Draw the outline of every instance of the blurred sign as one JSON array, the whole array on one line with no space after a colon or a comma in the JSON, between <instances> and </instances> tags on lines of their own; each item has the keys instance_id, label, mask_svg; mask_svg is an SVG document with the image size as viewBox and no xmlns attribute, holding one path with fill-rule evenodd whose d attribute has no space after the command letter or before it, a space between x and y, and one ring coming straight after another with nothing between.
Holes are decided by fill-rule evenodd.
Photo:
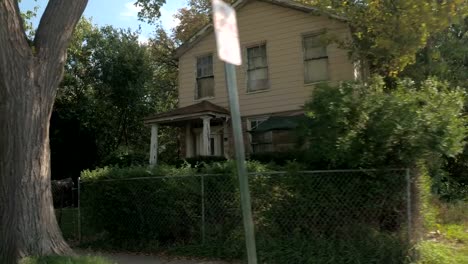
<instances>
[{"instance_id":1,"label":"blurred sign","mask_svg":"<svg viewBox=\"0 0 468 264\"><path fill-rule=\"evenodd\" d=\"M213 10L213 18L217 44L218 50L218 55L220 59L226 62L236 65L241 65L242 63L237 24L236 13L234 9L229 5L225 3L221 0L212 0Z\"/></svg>"}]
</instances>

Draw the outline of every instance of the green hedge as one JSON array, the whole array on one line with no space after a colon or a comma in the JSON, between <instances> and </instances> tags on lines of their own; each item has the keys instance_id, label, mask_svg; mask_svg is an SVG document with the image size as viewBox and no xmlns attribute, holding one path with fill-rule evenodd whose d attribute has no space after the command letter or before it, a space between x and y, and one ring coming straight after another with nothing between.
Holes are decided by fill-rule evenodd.
<instances>
[{"instance_id":1,"label":"green hedge","mask_svg":"<svg viewBox=\"0 0 468 264\"><path fill-rule=\"evenodd\" d=\"M139 167L122 169L108 168L82 172L82 203L83 231L85 240L104 242L100 246L141 251L165 248L180 254L229 258L241 258L244 253L243 233L238 184L233 161L206 166L201 171L188 165L177 169L166 165L154 170ZM383 263L376 260L391 259L390 263L396 263L404 257L405 245L402 241L404 225L405 208L404 191L405 183L403 175L392 172L342 174L334 173L315 175L305 175L297 171L302 167L290 162L283 170L288 170L286 175L270 176L271 167L255 162L248 162L249 171L258 174L250 177L250 183L255 224L261 259L270 263L284 263L286 257L294 259L294 263L313 263L305 259L321 252L328 252L336 246L346 251L363 251L356 259L362 263ZM340 257L343 261L334 263L359 263L344 261L351 259L351 253L336 251L334 258ZM205 239L202 245L202 216L205 222ZM216 174L221 175L198 177L195 173ZM202 209L202 196L205 205ZM310 252L304 255L302 251Z\"/></svg>"}]
</instances>

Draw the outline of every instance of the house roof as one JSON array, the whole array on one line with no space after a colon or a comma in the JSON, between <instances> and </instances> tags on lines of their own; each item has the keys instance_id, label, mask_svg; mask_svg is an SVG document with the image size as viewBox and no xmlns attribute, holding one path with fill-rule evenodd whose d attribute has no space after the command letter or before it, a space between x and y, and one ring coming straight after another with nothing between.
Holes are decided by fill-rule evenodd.
<instances>
[{"instance_id":1,"label":"house roof","mask_svg":"<svg viewBox=\"0 0 468 264\"><path fill-rule=\"evenodd\" d=\"M200 116L205 114L208 115L218 115L227 116L231 113L227 109L212 103L208 101L202 101L202 102L188 106L180 108L175 109L167 112L161 113L144 118L145 124L162 123L168 123L181 120L184 120Z\"/></svg>"},{"instance_id":2,"label":"house roof","mask_svg":"<svg viewBox=\"0 0 468 264\"><path fill-rule=\"evenodd\" d=\"M297 10L317 16L323 15L328 17L334 19L345 22L348 20L343 17L329 13L325 11L306 5L296 2L292 0L238 0L231 5L237 10L240 9L248 3L254 1L259 1ZM210 23L205 26L196 33L187 41L179 47L176 51L176 58L180 58L184 54L200 41L202 39L209 34L214 31L212 20Z\"/></svg>"}]
</instances>

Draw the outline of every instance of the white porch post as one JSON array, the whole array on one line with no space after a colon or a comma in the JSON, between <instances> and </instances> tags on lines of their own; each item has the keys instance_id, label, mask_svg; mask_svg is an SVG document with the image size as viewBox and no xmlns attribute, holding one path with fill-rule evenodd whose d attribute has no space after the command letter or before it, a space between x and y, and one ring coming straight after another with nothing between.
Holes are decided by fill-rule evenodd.
<instances>
[{"instance_id":1,"label":"white porch post","mask_svg":"<svg viewBox=\"0 0 468 264\"><path fill-rule=\"evenodd\" d=\"M157 165L158 147L158 129L159 125L157 124L152 124L151 129L151 137L150 154L150 158L149 160L150 166L155 166Z\"/></svg>"},{"instance_id":2,"label":"white porch post","mask_svg":"<svg viewBox=\"0 0 468 264\"><path fill-rule=\"evenodd\" d=\"M211 117L205 116L206 117L202 117L203 123L202 142L202 155L205 156L209 156L211 153L210 134L211 135L210 127L210 123Z\"/></svg>"},{"instance_id":3,"label":"white porch post","mask_svg":"<svg viewBox=\"0 0 468 264\"><path fill-rule=\"evenodd\" d=\"M191 125L192 124L188 123L186 125L185 139L186 157L188 158L193 157L193 138L191 130Z\"/></svg>"}]
</instances>

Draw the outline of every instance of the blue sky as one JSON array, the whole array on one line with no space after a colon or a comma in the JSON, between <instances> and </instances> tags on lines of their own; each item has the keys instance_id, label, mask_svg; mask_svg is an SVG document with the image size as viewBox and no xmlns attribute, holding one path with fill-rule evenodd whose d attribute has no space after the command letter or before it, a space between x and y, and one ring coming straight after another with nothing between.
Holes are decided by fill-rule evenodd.
<instances>
[{"instance_id":1,"label":"blue sky","mask_svg":"<svg viewBox=\"0 0 468 264\"><path fill-rule=\"evenodd\" d=\"M132 4L136 1L128 0L89 0L88 5L83 15L88 18L92 17L93 23L101 26L106 25L112 25L119 28L130 28L137 31L141 25L141 33L140 40L144 41L149 38L154 30L154 26L149 25L137 19L138 8ZM176 26L178 22L172 17L178 9L187 5L187 0L166 0L166 4L162 7L161 11L162 15L160 21L164 28L168 30ZM26 10L31 9L35 6L39 6L38 17L32 22L37 26L39 20L47 4L48 0L39 0L35 1L31 0L23 0L20 6L21 10Z\"/></svg>"}]
</instances>

